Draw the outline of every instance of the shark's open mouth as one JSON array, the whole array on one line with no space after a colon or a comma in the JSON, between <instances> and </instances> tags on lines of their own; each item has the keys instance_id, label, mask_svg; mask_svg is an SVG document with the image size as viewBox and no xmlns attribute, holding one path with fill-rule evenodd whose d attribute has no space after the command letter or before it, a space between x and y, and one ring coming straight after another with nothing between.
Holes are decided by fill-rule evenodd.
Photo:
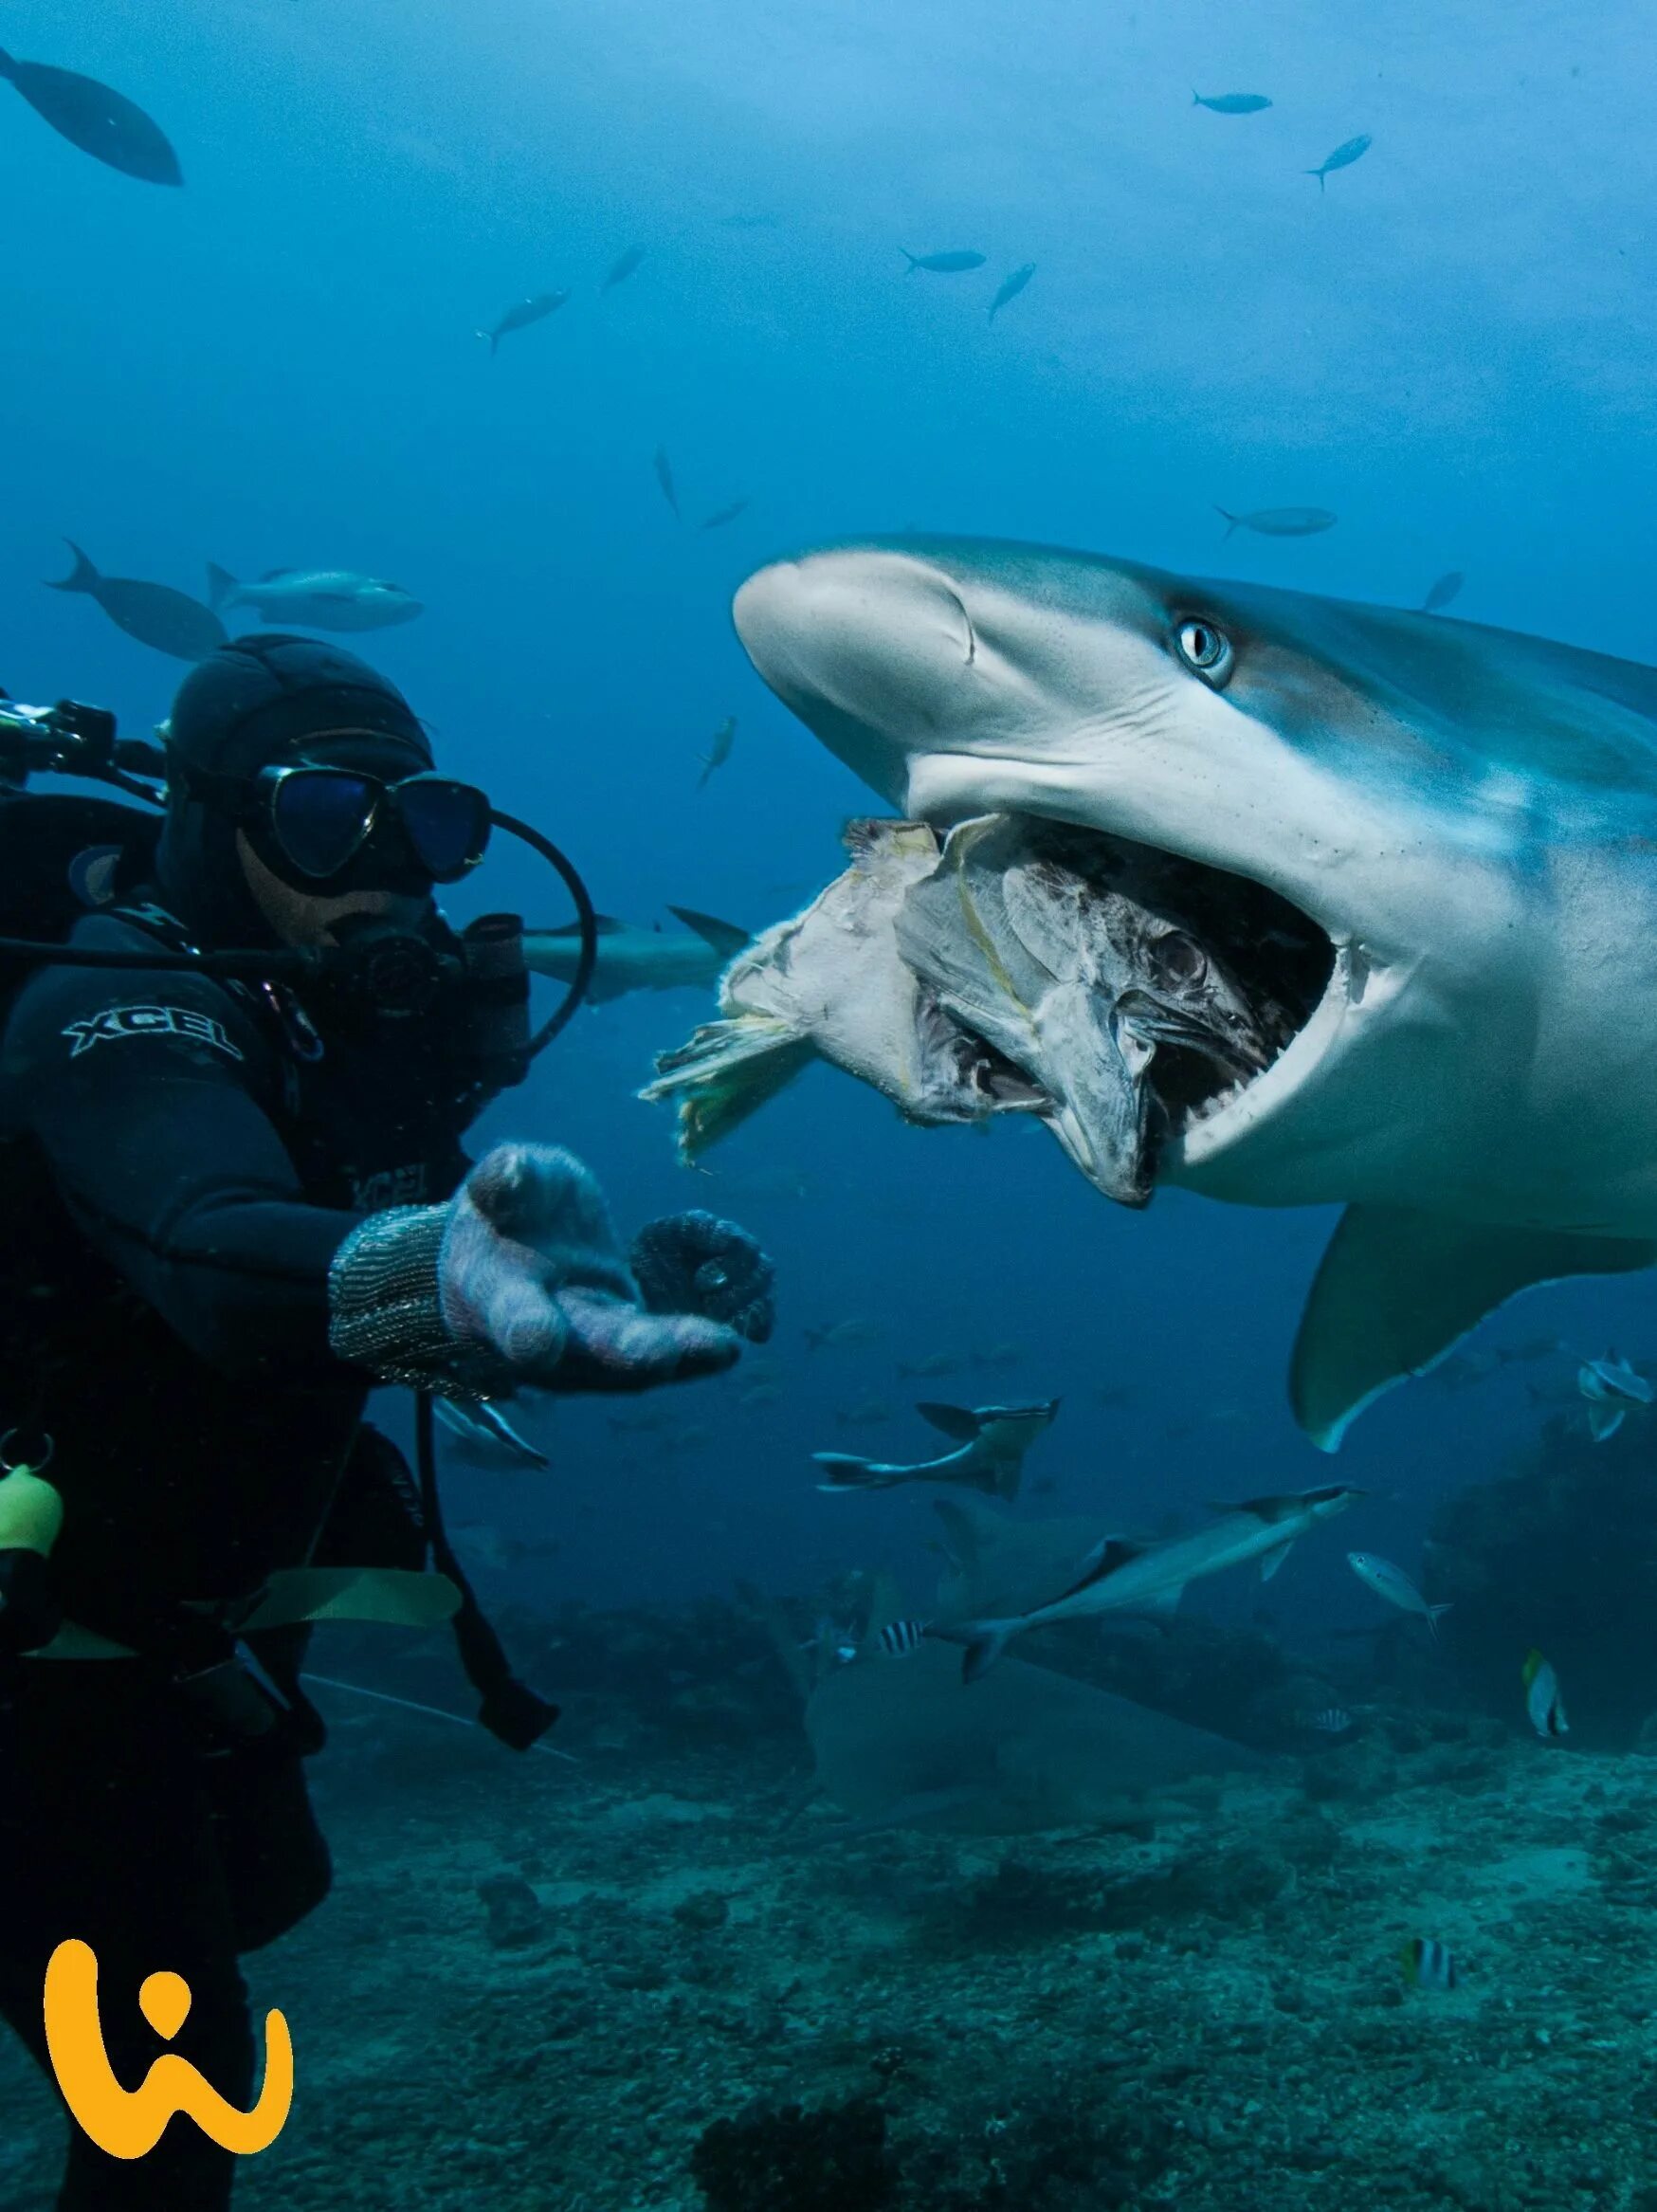
<instances>
[{"instance_id":1,"label":"shark's open mouth","mask_svg":"<svg viewBox=\"0 0 1657 2212\"><path fill-rule=\"evenodd\" d=\"M1335 969L1335 948L1324 931L1281 895L1256 881L1106 833L1028 816L1004 818L958 856L953 841L936 879L909 895L898 939L922 987L923 1022L987 1110L1034 1112L1048 1121L1078 1165L1108 1195L1132 1205L1148 1201L1165 1146L1225 1112L1279 1060L1322 1002Z\"/></svg>"}]
</instances>

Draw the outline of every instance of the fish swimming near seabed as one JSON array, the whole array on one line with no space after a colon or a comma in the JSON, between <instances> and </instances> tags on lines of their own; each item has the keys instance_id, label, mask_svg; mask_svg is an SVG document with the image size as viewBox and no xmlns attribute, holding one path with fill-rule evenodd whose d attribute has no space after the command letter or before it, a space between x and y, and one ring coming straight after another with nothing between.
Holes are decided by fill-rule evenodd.
<instances>
[{"instance_id":1,"label":"fish swimming near seabed","mask_svg":"<svg viewBox=\"0 0 1657 2212\"><path fill-rule=\"evenodd\" d=\"M916 1407L922 1418L956 1445L955 1451L920 1463L884 1463L845 1453L818 1452L812 1457L826 1474L816 1488L830 1494L883 1490L916 1482L941 1483L979 1490L1011 1501L1019 1493L1026 1453L1058 1415L1058 1398L1021 1406L968 1408L931 1402Z\"/></svg>"},{"instance_id":2,"label":"fish swimming near seabed","mask_svg":"<svg viewBox=\"0 0 1657 2212\"><path fill-rule=\"evenodd\" d=\"M1458 596L1466 580L1462 572L1451 571L1440 576L1429 589L1422 605L1422 612L1429 613L1441 612Z\"/></svg>"},{"instance_id":3,"label":"fish swimming near seabed","mask_svg":"<svg viewBox=\"0 0 1657 2212\"><path fill-rule=\"evenodd\" d=\"M67 540L75 563L69 577L49 583L48 589L90 596L115 625L137 641L172 657L192 662L200 660L228 642L225 626L213 610L174 588L137 579L104 576L73 540Z\"/></svg>"},{"instance_id":4,"label":"fish swimming near seabed","mask_svg":"<svg viewBox=\"0 0 1657 2212\"><path fill-rule=\"evenodd\" d=\"M1331 511L1316 507L1289 507L1264 509L1246 513L1234 513L1220 506L1215 507L1228 525L1224 538L1229 539L1236 529L1241 528L1270 537L1302 537L1319 534L1334 526L1339 518Z\"/></svg>"},{"instance_id":5,"label":"fish swimming near seabed","mask_svg":"<svg viewBox=\"0 0 1657 2212\"><path fill-rule=\"evenodd\" d=\"M999 310L1025 290L1034 276L1037 265L1031 261L1012 270L1003 281L991 302L988 319L992 322Z\"/></svg>"},{"instance_id":6,"label":"fish swimming near seabed","mask_svg":"<svg viewBox=\"0 0 1657 2212\"><path fill-rule=\"evenodd\" d=\"M424 605L400 586L346 570L277 569L252 582L244 584L223 567L209 563L209 602L216 611L241 607L253 611L261 621L344 633L357 633L401 625L421 615Z\"/></svg>"},{"instance_id":7,"label":"fish swimming near seabed","mask_svg":"<svg viewBox=\"0 0 1657 2212\"><path fill-rule=\"evenodd\" d=\"M1412 1581L1393 1563L1376 1555L1363 1552L1352 1552L1347 1555L1348 1564L1359 1580L1376 1595L1400 1610L1423 1618L1436 1640L1438 1635L1437 1622L1440 1617L1452 1608L1450 1603L1429 1604Z\"/></svg>"},{"instance_id":8,"label":"fish swimming near seabed","mask_svg":"<svg viewBox=\"0 0 1657 2212\"><path fill-rule=\"evenodd\" d=\"M1344 142L1329 155L1319 167L1302 173L1317 177L1321 193L1326 190L1325 181L1327 174L1351 165L1359 159L1371 147L1373 140L1371 135L1361 134Z\"/></svg>"},{"instance_id":9,"label":"fish swimming near seabed","mask_svg":"<svg viewBox=\"0 0 1657 2212\"><path fill-rule=\"evenodd\" d=\"M1113 1535L1100 1541L1071 1585L1017 1617L933 1623L928 1632L934 1638L963 1646L962 1678L976 1682L997 1662L1013 1637L1036 1628L1111 1612L1163 1613L1174 1611L1189 1582L1258 1560L1262 1581L1273 1578L1301 1536L1347 1508L1365 1493L1346 1486L1329 1486L1298 1493L1269 1496L1211 1508L1214 1518L1201 1531L1147 1545Z\"/></svg>"},{"instance_id":10,"label":"fish swimming near seabed","mask_svg":"<svg viewBox=\"0 0 1657 2212\"><path fill-rule=\"evenodd\" d=\"M920 271L948 274L962 273L983 266L988 257L983 253L971 250L951 250L917 256L899 248L909 265L906 274L911 276Z\"/></svg>"},{"instance_id":11,"label":"fish swimming near seabed","mask_svg":"<svg viewBox=\"0 0 1657 2212\"><path fill-rule=\"evenodd\" d=\"M1193 102L1216 114L1237 116L1258 113L1271 107L1273 103L1268 97L1256 94L1233 93L1217 96L1201 96L1193 88Z\"/></svg>"},{"instance_id":12,"label":"fish swimming near seabed","mask_svg":"<svg viewBox=\"0 0 1657 2212\"><path fill-rule=\"evenodd\" d=\"M762 568L737 594L737 634L770 687L900 815L920 881L932 876L920 841L991 810L1120 841L1155 855L1198 923L1192 934L1254 1008L1273 1004L1265 1067L1243 1080L1170 1054L1147 1075L1160 1104L1143 1124L1151 1157L1134 1190L1173 1186L1247 1206L1346 1205L1301 1323L1290 1382L1296 1418L1327 1450L1381 1390L1432 1366L1487 1314L1532 1284L1647 1268L1657 1262L1657 976L1646 955L1657 933L1657 670L1565 645L1441 616L1168 572L1106 557L990 540L865 539ZM961 1068L972 1033L920 1026L921 995L883 965L909 887L889 880L872 893L865 934L808 944L818 1003L831 1003L859 962L884 976L893 1015L912 1010L907 1075L837 1005L828 1058L916 1113L916 1069ZM769 982L762 996L805 1066L819 1035L792 995ZM984 1046L978 1089L1008 1103L1014 1073ZM1024 1068L1020 1108L1043 1113L1044 1076ZM1573 1071L1593 1067L1599 1111L1585 1117ZM719 1123L699 1105L692 1130Z\"/></svg>"},{"instance_id":13,"label":"fish swimming near seabed","mask_svg":"<svg viewBox=\"0 0 1657 2212\"><path fill-rule=\"evenodd\" d=\"M564 290L524 299L509 307L492 328L477 330L476 337L488 339L492 358L497 354L502 338L532 326L547 318L568 302L571 294Z\"/></svg>"},{"instance_id":14,"label":"fish swimming near seabed","mask_svg":"<svg viewBox=\"0 0 1657 2212\"><path fill-rule=\"evenodd\" d=\"M184 183L176 155L159 126L127 97L89 77L48 64L19 61L0 49L0 80L8 82L48 125L68 142L110 167L141 181L175 187Z\"/></svg>"},{"instance_id":15,"label":"fish swimming near seabed","mask_svg":"<svg viewBox=\"0 0 1657 2212\"><path fill-rule=\"evenodd\" d=\"M872 1618L855 1656L823 1671L808 1701L805 1719L820 1786L848 1819L821 1842L901 1828L975 1837L1025 1834L1064 1827L1133 1827L1179 1809L1180 1794L1212 1778L1266 1776L1272 1762L1247 1747L1043 1667L1011 1659L986 1683L964 1689L951 1653L928 1641L896 1659L879 1646L882 1634L901 1615L895 1607Z\"/></svg>"},{"instance_id":16,"label":"fish swimming near seabed","mask_svg":"<svg viewBox=\"0 0 1657 2212\"><path fill-rule=\"evenodd\" d=\"M1534 1649L1528 1654L1521 1670L1527 1715L1538 1735L1545 1739L1557 1739L1568 1733L1569 1728L1563 1700L1556 1672L1540 1652Z\"/></svg>"},{"instance_id":17,"label":"fish swimming near seabed","mask_svg":"<svg viewBox=\"0 0 1657 2212\"><path fill-rule=\"evenodd\" d=\"M1410 1986L1436 1992L1455 1990L1459 1980L1459 1965L1449 1947L1435 1939L1416 1937L1405 1944L1399 1955L1406 1983Z\"/></svg>"},{"instance_id":18,"label":"fish swimming near seabed","mask_svg":"<svg viewBox=\"0 0 1657 2212\"><path fill-rule=\"evenodd\" d=\"M606 916L598 916L597 957L587 996L592 1004L603 1004L635 992L715 988L722 973L753 941L740 926L693 909L669 905L666 911L684 925L683 932L644 928ZM525 965L534 973L566 984L574 979L581 955L581 928L577 922L554 930L526 933L522 941Z\"/></svg>"},{"instance_id":19,"label":"fish swimming near seabed","mask_svg":"<svg viewBox=\"0 0 1657 2212\"><path fill-rule=\"evenodd\" d=\"M433 1399L434 1418L450 1434L450 1455L469 1465L490 1469L545 1469L552 1464L547 1454L524 1437L498 1408L486 1401L462 1402L440 1395Z\"/></svg>"}]
</instances>

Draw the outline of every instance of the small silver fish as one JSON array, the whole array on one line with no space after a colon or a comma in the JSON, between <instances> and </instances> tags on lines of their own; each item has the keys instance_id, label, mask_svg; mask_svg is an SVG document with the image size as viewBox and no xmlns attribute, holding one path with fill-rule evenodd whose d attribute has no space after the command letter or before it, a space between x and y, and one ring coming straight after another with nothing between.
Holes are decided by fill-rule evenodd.
<instances>
[{"instance_id":1,"label":"small silver fish","mask_svg":"<svg viewBox=\"0 0 1657 2212\"><path fill-rule=\"evenodd\" d=\"M487 1402L461 1403L440 1395L432 1401L435 1417L455 1440L451 1450L461 1459L474 1466L545 1469L551 1464L548 1455L524 1437L498 1409Z\"/></svg>"},{"instance_id":2,"label":"small silver fish","mask_svg":"<svg viewBox=\"0 0 1657 2212\"><path fill-rule=\"evenodd\" d=\"M1016 268L1004 279L992 302L989 311L989 320L992 321L999 310L1027 287L1036 272L1036 265L1032 261Z\"/></svg>"},{"instance_id":3,"label":"small silver fish","mask_svg":"<svg viewBox=\"0 0 1657 2212\"><path fill-rule=\"evenodd\" d=\"M1284 507L1235 513L1216 505L1216 509L1227 522L1226 539L1239 527L1271 537L1301 537L1319 534L1334 526L1339 519L1334 512L1316 507Z\"/></svg>"},{"instance_id":4,"label":"small silver fish","mask_svg":"<svg viewBox=\"0 0 1657 2212\"><path fill-rule=\"evenodd\" d=\"M712 736L707 754L701 757L701 764L702 771L696 787L699 791L705 786L714 773L729 759L732 751L737 728L737 717L728 715Z\"/></svg>"},{"instance_id":5,"label":"small silver fish","mask_svg":"<svg viewBox=\"0 0 1657 2212\"><path fill-rule=\"evenodd\" d=\"M1437 578L1427 593L1421 611L1429 613L1440 612L1455 599L1463 588L1465 577L1462 572L1448 572Z\"/></svg>"},{"instance_id":6,"label":"small silver fish","mask_svg":"<svg viewBox=\"0 0 1657 2212\"><path fill-rule=\"evenodd\" d=\"M1371 147L1373 140L1369 134L1361 134L1344 142L1327 156L1321 165L1303 173L1318 177L1321 193L1326 189L1324 179L1328 174L1351 165L1359 159Z\"/></svg>"},{"instance_id":7,"label":"small silver fish","mask_svg":"<svg viewBox=\"0 0 1657 2212\"><path fill-rule=\"evenodd\" d=\"M1219 115L1236 116L1259 113L1271 107L1273 103L1268 97L1256 94L1232 93L1217 96L1201 96L1193 88L1193 102Z\"/></svg>"},{"instance_id":8,"label":"small silver fish","mask_svg":"<svg viewBox=\"0 0 1657 2212\"><path fill-rule=\"evenodd\" d=\"M1350 1552L1347 1556L1349 1565L1361 1581L1375 1594L1399 1609L1425 1618L1436 1638L1438 1617L1451 1608L1449 1604L1429 1605L1412 1581L1393 1563L1376 1555L1361 1552Z\"/></svg>"},{"instance_id":9,"label":"small silver fish","mask_svg":"<svg viewBox=\"0 0 1657 2212\"><path fill-rule=\"evenodd\" d=\"M983 253L970 250L952 250L916 256L899 248L910 265L906 273L911 276L919 271L937 273L963 273L982 266L988 258Z\"/></svg>"}]
</instances>

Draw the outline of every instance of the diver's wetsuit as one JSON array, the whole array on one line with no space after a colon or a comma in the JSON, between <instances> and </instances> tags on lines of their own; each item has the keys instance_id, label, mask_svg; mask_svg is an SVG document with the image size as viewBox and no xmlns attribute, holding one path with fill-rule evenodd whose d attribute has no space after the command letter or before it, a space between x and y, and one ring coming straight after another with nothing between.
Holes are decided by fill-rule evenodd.
<instances>
[{"instance_id":1,"label":"diver's wetsuit","mask_svg":"<svg viewBox=\"0 0 1657 2212\"><path fill-rule=\"evenodd\" d=\"M66 1520L53 1561L68 1618L124 1642L150 1648L183 1599L230 1599L256 1591L272 1569L320 1557L362 1561L378 1492L392 1539L377 1546L382 1563L420 1564L420 1535L394 1494L401 1463L360 1424L370 1380L328 1351L327 1274L337 1246L366 1212L448 1197L466 1169L459 1136L483 1102L424 1036L319 1039L285 1000L180 972L113 974L51 965L29 978L0 1044L0 1429L50 1433ZM328 1856L305 1795L293 1730L210 1756L159 1662L22 1659L0 1678L0 2011L40 2057L46 1963L58 1941L79 1936L97 1952L104 2038L118 2079L135 2088L162 2048L136 2006L142 1977L164 1966L185 1976L194 1999L176 2048L234 2102L249 2105L254 2048L234 1954L271 1940L319 1903L329 1884ZM204 2211L228 2202L233 2161L178 2117L151 2155L132 2163L107 2159L75 2128L62 2206ZM78 925L76 943L154 948L156 937L127 918L98 915Z\"/></svg>"}]
</instances>

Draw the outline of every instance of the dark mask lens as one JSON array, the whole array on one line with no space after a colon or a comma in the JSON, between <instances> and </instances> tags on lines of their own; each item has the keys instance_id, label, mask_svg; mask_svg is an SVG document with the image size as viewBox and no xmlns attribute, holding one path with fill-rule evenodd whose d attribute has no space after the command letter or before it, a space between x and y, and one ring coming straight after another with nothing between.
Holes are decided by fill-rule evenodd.
<instances>
[{"instance_id":1,"label":"dark mask lens","mask_svg":"<svg viewBox=\"0 0 1657 2212\"><path fill-rule=\"evenodd\" d=\"M276 783L271 799L271 828L280 850L300 872L317 880L331 877L346 866L362 843L380 787L374 781L342 771L319 768L296 770Z\"/></svg>"},{"instance_id":2,"label":"dark mask lens","mask_svg":"<svg viewBox=\"0 0 1657 2212\"><path fill-rule=\"evenodd\" d=\"M482 860L490 832L489 803L485 795L475 787L435 777L421 777L396 786L396 801L409 843L418 860L436 882L453 882Z\"/></svg>"}]
</instances>

